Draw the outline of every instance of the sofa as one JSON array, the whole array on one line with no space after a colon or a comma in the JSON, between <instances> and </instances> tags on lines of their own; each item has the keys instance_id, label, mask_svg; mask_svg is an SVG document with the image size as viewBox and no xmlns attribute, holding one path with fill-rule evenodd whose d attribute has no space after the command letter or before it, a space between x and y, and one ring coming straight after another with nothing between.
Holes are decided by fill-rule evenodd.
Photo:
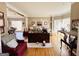
<instances>
[{"instance_id":1,"label":"sofa","mask_svg":"<svg viewBox=\"0 0 79 59\"><path fill-rule=\"evenodd\" d=\"M23 56L23 55L27 48L27 45L25 41L24 43L24 40L19 41L15 41L19 44L14 48L12 48L6 45L8 44L5 44L15 38L15 35L13 34L9 34L11 35L7 34L3 36L2 36L1 40L2 44L2 53L9 53L10 56Z\"/></svg>"}]
</instances>

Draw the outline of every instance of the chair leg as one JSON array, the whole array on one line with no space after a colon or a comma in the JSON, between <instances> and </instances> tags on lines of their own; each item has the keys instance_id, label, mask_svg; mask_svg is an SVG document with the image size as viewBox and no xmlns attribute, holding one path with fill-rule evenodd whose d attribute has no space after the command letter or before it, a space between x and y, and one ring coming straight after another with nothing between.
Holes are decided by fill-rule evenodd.
<instances>
[{"instance_id":1,"label":"chair leg","mask_svg":"<svg viewBox=\"0 0 79 59\"><path fill-rule=\"evenodd\" d=\"M61 48L60 55L61 57L62 49L62 38L60 41L61 45L60 50Z\"/></svg>"}]
</instances>

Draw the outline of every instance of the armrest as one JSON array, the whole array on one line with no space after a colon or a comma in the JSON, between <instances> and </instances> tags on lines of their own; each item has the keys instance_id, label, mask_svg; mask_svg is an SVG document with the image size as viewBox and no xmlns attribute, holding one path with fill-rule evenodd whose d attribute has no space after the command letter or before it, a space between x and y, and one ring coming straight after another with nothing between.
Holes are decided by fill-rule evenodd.
<instances>
[{"instance_id":1,"label":"armrest","mask_svg":"<svg viewBox=\"0 0 79 59\"><path fill-rule=\"evenodd\" d=\"M18 43L24 43L24 40L17 40Z\"/></svg>"}]
</instances>

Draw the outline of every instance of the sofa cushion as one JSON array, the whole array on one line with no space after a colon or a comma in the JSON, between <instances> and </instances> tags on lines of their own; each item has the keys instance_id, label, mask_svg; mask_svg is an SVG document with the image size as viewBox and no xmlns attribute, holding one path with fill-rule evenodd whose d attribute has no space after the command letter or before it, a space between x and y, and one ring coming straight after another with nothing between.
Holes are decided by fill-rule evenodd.
<instances>
[{"instance_id":1,"label":"sofa cushion","mask_svg":"<svg viewBox=\"0 0 79 59\"><path fill-rule=\"evenodd\" d=\"M18 44L15 39L13 39L7 43L7 46L11 48L16 48Z\"/></svg>"},{"instance_id":2,"label":"sofa cushion","mask_svg":"<svg viewBox=\"0 0 79 59\"><path fill-rule=\"evenodd\" d=\"M10 41L11 41L11 40L16 38L14 34L12 34L8 35L10 34L6 34L2 36L1 39L5 45Z\"/></svg>"}]
</instances>

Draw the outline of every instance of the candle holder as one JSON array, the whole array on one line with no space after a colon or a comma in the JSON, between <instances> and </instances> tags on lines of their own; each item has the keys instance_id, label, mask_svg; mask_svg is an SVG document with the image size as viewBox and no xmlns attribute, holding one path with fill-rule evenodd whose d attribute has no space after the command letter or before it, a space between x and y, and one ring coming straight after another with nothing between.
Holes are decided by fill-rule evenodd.
<instances>
[{"instance_id":1,"label":"candle holder","mask_svg":"<svg viewBox=\"0 0 79 59\"><path fill-rule=\"evenodd\" d=\"M42 46L45 46L45 43L47 42L43 41Z\"/></svg>"}]
</instances>

